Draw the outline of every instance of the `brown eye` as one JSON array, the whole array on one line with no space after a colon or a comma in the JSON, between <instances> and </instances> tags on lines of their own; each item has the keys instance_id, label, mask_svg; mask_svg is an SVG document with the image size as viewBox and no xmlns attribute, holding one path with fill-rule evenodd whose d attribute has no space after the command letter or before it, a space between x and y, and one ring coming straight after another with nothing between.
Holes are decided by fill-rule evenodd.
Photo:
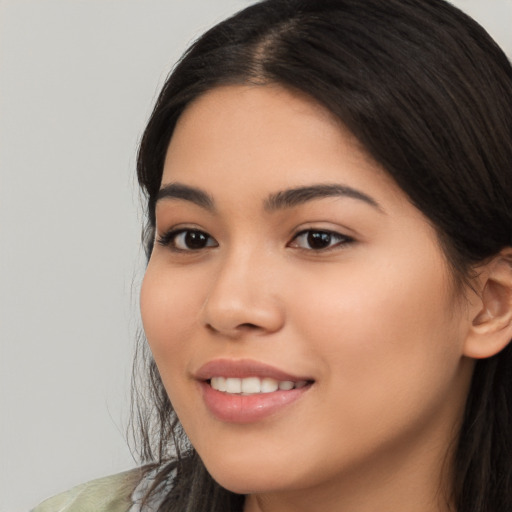
<instances>
[{"instance_id":1,"label":"brown eye","mask_svg":"<svg viewBox=\"0 0 512 512\"><path fill-rule=\"evenodd\" d=\"M212 237L203 231L190 229L180 229L182 230L172 231L164 235L159 241L160 245L168 246L172 249L178 251L196 251L211 247L216 247L218 244Z\"/></svg>"},{"instance_id":2,"label":"brown eye","mask_svg":"<svg viewBox=\"0 0 512 512\"><path fill-rule=\"evenodd\" d=\"M205 233L198 231L186 231L179 235L175 239L175 244L177 248L194 250L201 249L208 246L209 237Z\"/></svg>"},{"instance_id":3,"label":"brown eye","mask_svg":"<svg viewBox=\"0 0 512 512\"><path fill-rule=\"evenodd\" d=\"M354 241L352 238L334 232L317 230L305 230L297 235L294 239L291 246L315 251L319 251L329 249L347 244Z\"/></svg>"},{"instance_id":4,"label":"brown eye","mask_svg":"<svg viewBox=\"0 0 512 512\"><path fill-rule=\"evenodd\" d=\"M307 235L307 242L310 248L315 249L324 249L330 246L332 239L331 233L319 232L309 232Z\"/></svg>"}]
</instances>

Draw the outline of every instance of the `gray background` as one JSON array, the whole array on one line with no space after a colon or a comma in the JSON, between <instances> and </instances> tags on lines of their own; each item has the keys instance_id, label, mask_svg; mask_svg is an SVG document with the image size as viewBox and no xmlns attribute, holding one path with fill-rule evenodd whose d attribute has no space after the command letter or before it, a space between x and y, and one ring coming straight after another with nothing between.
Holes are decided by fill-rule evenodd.
<instances>
[{"instance_id":1,"label":"gray background","mask_svg":"<svg viewBox=\"0 0 512 512\"><path fill-rule=\"evenodd\" d=\"M0 447L0 512L22 512L46 497L86 480L129 468L134 464L124 438L129 412L130 375L135 333L139 323L136 297L145 261L139 247L140 208L134 173L137 142L159 88L170 68L189 43L210 25L252 2L239 0L0 0ZM460 0L453 2L477 18L512 56L512 0Z\"/></svg>"}]
</instances>

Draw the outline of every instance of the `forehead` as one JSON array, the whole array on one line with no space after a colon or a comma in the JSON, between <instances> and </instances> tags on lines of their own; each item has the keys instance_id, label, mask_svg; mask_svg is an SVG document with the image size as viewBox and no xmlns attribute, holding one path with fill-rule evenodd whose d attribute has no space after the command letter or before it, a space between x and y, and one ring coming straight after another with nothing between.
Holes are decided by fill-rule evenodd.
<instances>
[{"instance_id":1,"label":"forehead","mask_svg":"<svg viewBox=\"0 0 512 512\"><path fill-rule=\"evenodd\" d=\"M307 96L290 91L278 85L253 86L247 85L217 87L199 97L186 109L178 121L166 155L162 185L176 181L209 190L213 193L239 195L244 191L267 193L270 188L275 190L318 183L335 183L365 189L369 193L384 188L394 194L401 192L389 176L362 148L358 140L329 111Z\"/></svg>"}]
</instances>

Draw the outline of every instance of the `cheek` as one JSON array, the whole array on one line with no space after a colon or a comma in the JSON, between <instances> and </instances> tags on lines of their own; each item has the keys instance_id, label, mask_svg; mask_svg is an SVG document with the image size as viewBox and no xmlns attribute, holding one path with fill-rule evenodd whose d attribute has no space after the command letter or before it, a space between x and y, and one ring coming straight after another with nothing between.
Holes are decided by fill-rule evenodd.
<instances>
[{"instance_id":1,"label":"cheek","mask_svg":"<svg viewBox=\"0 0 512 512\"><path fill-rule=\"evenodd\" d=\"M196 292L197 288L187 275L182 272L173 272L164 268L156 262L150 261L141 287L140 304L142 320L146 337L157 364L161 372L165 371L161 364L170 364L176 360L175 356L183 353L183 349L187 346L188 335L195 324L201 305L201 299Z\"/></svg>"},{"instance_id":2,"label":"cheek","mask_svg":"<svg viewBox=\"0 0 512 512\"><path fill-rule=\"evenodd\" d=\"M425 267L418 262L415 266L408 258L408 264L363 261L359 272L354 264L350 266L351 272L339 272L329 280L317 280L315 288L302 282L297 285L303 289L318 290L317 294L299 305L295 315L298 320L297 329L305 339L315 341L310 344L321 358L332 393L339 393L341 400L346 400L347 407L363 415L382 417L394 421L391 414L396 405L401 414L420 414L420 409L440 399L449 390L459 365L463 332L456 317L454 301L447 285L447 273L443 260ZM369 423L356 414L355 426Z\"/></svg>"},{"instance_id":3,"label":"cheek","mask_svg":"<svg viewBox=\"0 0 512 512\"><path fill-rule=\"evenodd\" d=\"M141 288L140 303L141 313L145 334L166 391L179 418L192 421L184 422L188 435L194 434L195 418L200 405L196 387L189 375L190 363L198 349L195 338L204 301L205 279L201 273L192 274L183 269L170 269L156 257L148 266Z\"/></svg>"}]
</instances>

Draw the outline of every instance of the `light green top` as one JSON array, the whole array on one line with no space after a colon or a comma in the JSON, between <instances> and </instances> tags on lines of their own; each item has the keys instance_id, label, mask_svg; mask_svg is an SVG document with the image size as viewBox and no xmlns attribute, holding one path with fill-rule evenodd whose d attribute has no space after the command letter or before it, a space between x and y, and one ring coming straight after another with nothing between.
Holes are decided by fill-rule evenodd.
<instances>
[{"instance_id":1,"label":"light green top","mask_svg":"<svg viewBox=\"0 0 512 512\"><path fill-rule=\"evenodd\" d=\"M102 478L77 486L68 491L48 499L35 508L32 512L129 512L139 510L133 496L141 478L141 473L140 469L133 470Z\"/></svg>"}]
</instances>

